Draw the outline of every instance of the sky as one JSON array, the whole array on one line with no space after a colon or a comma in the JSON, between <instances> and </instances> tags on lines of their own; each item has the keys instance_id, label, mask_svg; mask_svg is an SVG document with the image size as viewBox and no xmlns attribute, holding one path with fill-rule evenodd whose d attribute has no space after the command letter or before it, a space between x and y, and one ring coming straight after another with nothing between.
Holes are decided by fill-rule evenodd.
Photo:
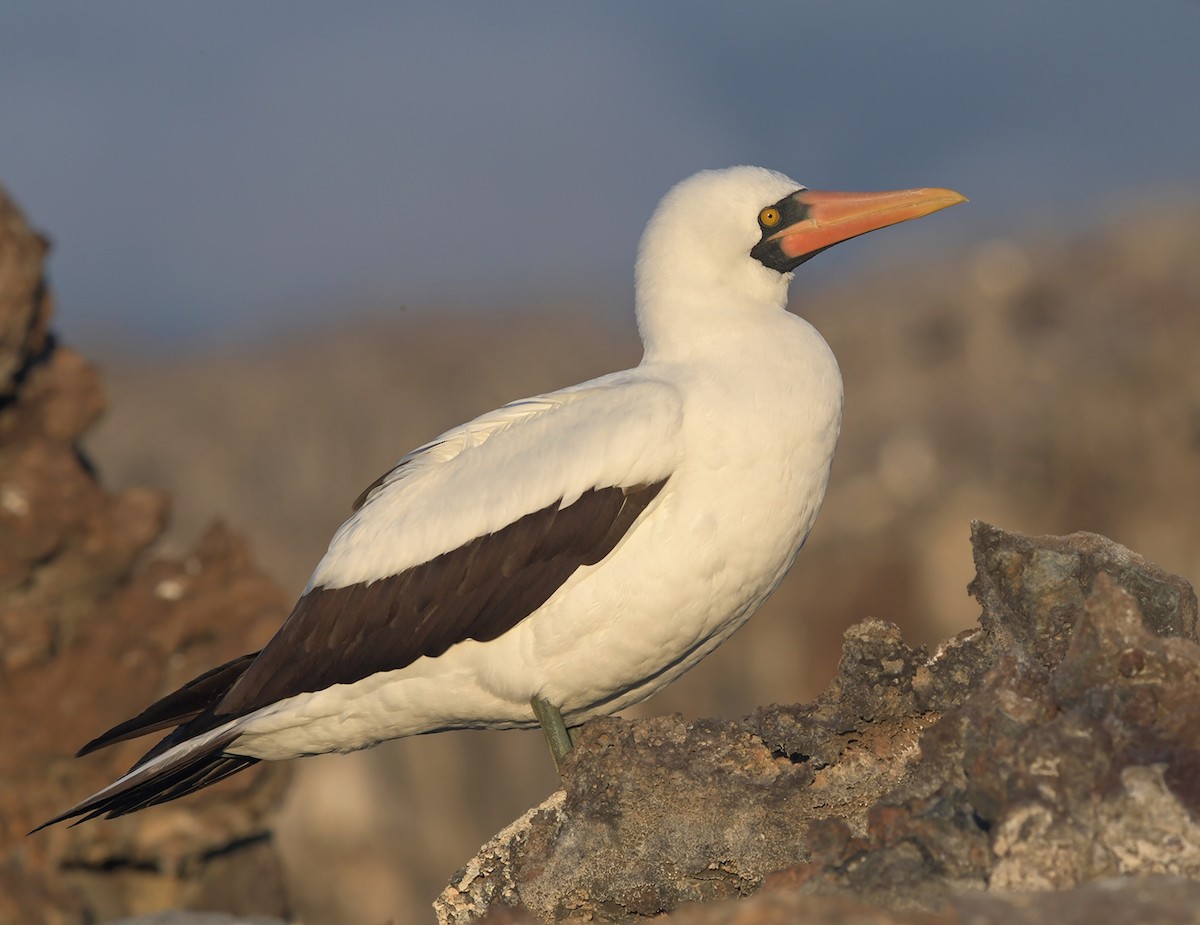
<instances>
[{"instance_id":1,"label":"sky","mask_svg":"<svg viewBox=\"0 0 1200 925\"><path fill-rule=\"evenodd\" d=\"M443 3L436 4L114 0L9 4L0 17L0 182L55 244L49 269L66 335L152 343L226 344L258 332L336 321L346 306L504 305L601 291L626 312L637 237L656 201L673 183L698 169L751 162L780 170L816 189L879 189L931 185L959 188L972 203L870 243L873 260L1049 222L1082 225L1144 201L1200 194L1200 0L966 3L961 0L763 2ZM808 264L830 280L858 265L839 254Z\"/></svg>"}]
</instances>

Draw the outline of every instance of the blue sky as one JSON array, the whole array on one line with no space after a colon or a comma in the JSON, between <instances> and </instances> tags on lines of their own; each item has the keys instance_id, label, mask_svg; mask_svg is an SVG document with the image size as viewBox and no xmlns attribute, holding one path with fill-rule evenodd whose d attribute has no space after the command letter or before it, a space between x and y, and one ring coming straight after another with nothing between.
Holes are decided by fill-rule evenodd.
<instances>
[{"instance_id":1,"label":"blue sky","mask_svg":"<svg viewBox=\"0 0 1200 925\"><path fill-rule=\"evenodd\" d=\"M615 293L624 312L636 238L654 203L672 183L699 168L752 162L779 169L816 188L874 189L919 185L951 185L971 196L972 205L870 242L873 261L925 244L1018 229L1031 220L1081 224L1138 200L1194 193L1200 185L1200 1L1150 0L1146 3L778 2L535 3L83 2L11 4L0 16L0 181L56 243L51 270L67 335L213 343L335 316L340 304L502 304L524 294L543 299L574 291ZM830 254L826 275L854 266Z\"/></svg>"}]
</instances>

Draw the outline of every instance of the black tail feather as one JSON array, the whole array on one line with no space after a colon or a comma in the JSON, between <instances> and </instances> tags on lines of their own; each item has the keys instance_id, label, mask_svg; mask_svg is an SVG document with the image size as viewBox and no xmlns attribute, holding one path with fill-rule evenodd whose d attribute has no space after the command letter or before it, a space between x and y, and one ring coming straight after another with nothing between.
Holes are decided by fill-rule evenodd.
<instances>
[{"instance_id":1,"label":"black tail feather","mask_svg":"<svg viewBox=\"0 0 1200 925\"><path fill-rule=\"evenodd\" d=\"M103 811L107 818L114 818L152 806L167 802L189 794L213 784L257 763L258 759L241 756L217 755L210 760L173 780L169 779L151 782L134 789L120 799L111 801Z\"/></svg>"},{"instance_id":2,"label":"black tail feather","mask_svg":"<svg viewBox=\"0 0 1200 925\"><path fill-rule=\"evenodd\" d=\"M60 822L75 820L75 824L102 816L113 818L147 807L176 799L213 784L258 762L256 758L225 753L225 749L237 738L237 732L230 730L225 734L215 736L201 747L191 749L179 748L176 756L157 763L153 759L168 753L173 749L162 750L156 746L121 779L61 814L38 826L30 834Z\"/></svg>"}]
</instances>

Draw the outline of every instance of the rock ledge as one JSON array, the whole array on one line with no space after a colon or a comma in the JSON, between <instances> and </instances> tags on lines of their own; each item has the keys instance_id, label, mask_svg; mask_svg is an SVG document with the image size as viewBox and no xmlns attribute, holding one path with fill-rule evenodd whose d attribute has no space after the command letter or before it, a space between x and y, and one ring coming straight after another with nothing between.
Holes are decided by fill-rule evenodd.
<instances>
[{"instance_id":1,"label":"rock ledge","mask_svg":"<svg viewBox=\"0 0 1200 925\"><path fill-rule=\"evenodd\" d=\"M498 835L434 904L442 925L481 921L618 921L661 916L689 903L738 900L667 916L682 922L744 921L878 921L1064 921L1069 903L1146 912L1146 904L1199 895L1200 821L1200 649L1196 642L1197 599L1189 585L1111 541L1089 534L1031 539L976 522L971 533L978 573L970 588L982 607L979 627L942 644L933 654L906 646L895 626L872 619L848 629L837 678L813 704L764 708L738 722L667 717L632 721L609 718L588 723L564 771L564 789Z\"/></svg>"}]
</instances>

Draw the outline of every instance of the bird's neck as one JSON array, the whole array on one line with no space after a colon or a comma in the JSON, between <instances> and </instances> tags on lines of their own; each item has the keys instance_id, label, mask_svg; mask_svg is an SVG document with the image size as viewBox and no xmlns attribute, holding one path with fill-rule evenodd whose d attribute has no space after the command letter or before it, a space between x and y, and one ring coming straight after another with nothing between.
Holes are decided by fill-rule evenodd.
<instances>
[{"instance_id":1,"label":"bird's neck","mask_svg":"<svg viewBox=\"0 0 1200 925\"><path fill-rule=\"evenodd\" d=\"M787 290L749 298L745 292L716 285L640 289L637 306L637 324L648 359L674 361L727 352L747 338L769 337L771 331L785 317L784 300Z\"/></svg>"}]
</instances>

